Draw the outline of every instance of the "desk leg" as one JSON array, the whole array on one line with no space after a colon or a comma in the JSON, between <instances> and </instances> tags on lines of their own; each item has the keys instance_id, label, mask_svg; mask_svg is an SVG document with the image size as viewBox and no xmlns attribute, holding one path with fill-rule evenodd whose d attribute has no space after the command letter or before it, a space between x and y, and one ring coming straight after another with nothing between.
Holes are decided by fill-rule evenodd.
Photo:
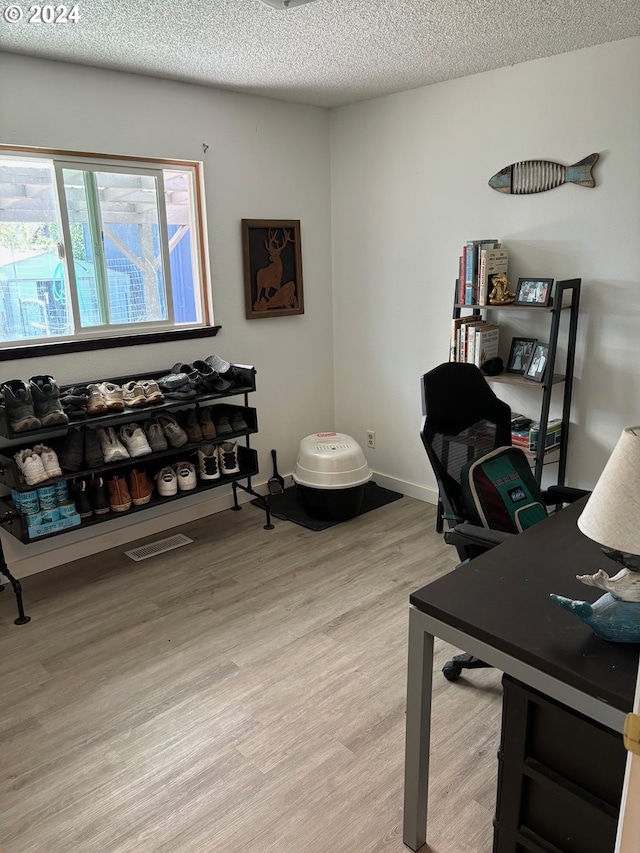
<instances>
[{"instance_id":1,"label":"desk leg","mask_svg":"<svg viewBox=\"0 0 640 853\"><path fill-rule=\"evenodd\" d=\"M415 852L426 842L428 787L432 685L434 636L423 629L420 611L411 606L409 616L409 628L405 760L405 772L403 842Z\"/></svg>"}]
</instances>

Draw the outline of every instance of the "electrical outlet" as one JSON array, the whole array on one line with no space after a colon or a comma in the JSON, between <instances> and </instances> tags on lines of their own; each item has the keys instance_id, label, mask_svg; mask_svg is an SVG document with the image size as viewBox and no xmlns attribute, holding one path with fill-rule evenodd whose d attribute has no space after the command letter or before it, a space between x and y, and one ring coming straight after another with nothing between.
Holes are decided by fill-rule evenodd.
<instances>
[{"instance_id":1,"label":"electrical outlet","mask_svg":"<svg viewBox=\"0 0 640 853\"><path fill-rule=\"evenodd\" d=\"M376 435L375 431L371 430L367 430L367 447L370 449L375 449L376 445Z\"/></svg>"}]
</instances>

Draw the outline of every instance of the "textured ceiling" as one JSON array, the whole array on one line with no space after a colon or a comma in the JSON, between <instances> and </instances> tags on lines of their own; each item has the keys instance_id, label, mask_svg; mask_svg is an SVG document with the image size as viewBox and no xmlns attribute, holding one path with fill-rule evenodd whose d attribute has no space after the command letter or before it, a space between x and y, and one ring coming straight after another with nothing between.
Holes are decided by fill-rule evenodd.
<instances>
[{"instance_id":1,"label":"textured ceiling","mask_svg":"<svg viewBox=\"0 0 640 853\"><path fill-rule=\"evenodd\" d=\"M254 0L78 0L79 23L27 23L31 2L19 0L24 19L15 23L7 22L6 9L11 0L4 0L5 20L0 21L0 47L12 52L180 80L325 107L337 106L640 34L640 5L637 0L360 0L319 0L284 11Z\"/></svg>"}]
</instances>

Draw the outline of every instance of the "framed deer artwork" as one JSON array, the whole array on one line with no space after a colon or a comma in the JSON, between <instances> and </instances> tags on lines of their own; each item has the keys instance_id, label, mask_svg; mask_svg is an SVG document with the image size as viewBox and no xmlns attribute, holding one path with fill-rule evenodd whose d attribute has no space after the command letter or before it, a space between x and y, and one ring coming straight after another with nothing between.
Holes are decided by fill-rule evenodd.
<instances>
[{"instance_id":1,"label":"framed deer artwork","mask_svg":"<svg viewBox=\"0 0 640 853\"><path fill-rule=\"evenodd\" d=\"M251 319L304 314L300 229L300 220L252 220L242 219L242 235L246 318Z\"/></svg>"}]
</instances>

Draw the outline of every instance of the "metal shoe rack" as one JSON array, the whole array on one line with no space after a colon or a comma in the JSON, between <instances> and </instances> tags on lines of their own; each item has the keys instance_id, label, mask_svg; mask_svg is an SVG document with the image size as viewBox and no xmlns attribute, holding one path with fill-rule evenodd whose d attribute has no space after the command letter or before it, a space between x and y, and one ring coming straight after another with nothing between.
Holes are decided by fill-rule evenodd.
<instances>
[{"instance_id":1,"label":"metal shoe rack","mask_svg":"<svg viewBox=\"0 0 640 853\"><path fill-rule=\"evenodd\" d=\"M51 533L31 539L24 514L14 507L9 494L0 498L0 526L12 535L27 544L145 510L188 496L231 484L233 493L233 511L242 509L238 501L238 488L256 498L262 497L252 489L252 479L258 472L257 452L250 447L250 436L258 432L256 409L249 406L249 394L256 390L254 366L236 365L243 381L226 391L199 394L193 399L166 399L158 403L91 416L52 428L18 432L13 432L4 406L0 405L0 435L5 438L0 443L0 483L19 492L30 491L59 481L92 478L125 471L128 467L139 467L156 464L160 467L173 461L195 455L202 444L212 443L216 444L244 438L244 445L238 444L239 473L214 480L198 480L197 488L187 491L180 491L174 496L159 496L155 491L149 502L140 506L133 505L126 512L101 515L82 520L80 525ZM105 464L99 467L64 473L61 477L44 481L34 486L25 484L13 456L21 447L31 447L44 441L53 442L64 437L71 428L116 427L128 423L142 423L160 412L197 409L211 406L212 413L229 414L239 411L248 429L209 439L188 443L178 448L170 447L166 450ZM24 611L20 582L9 572L0 540L0 573L8 579L16 596L19 617L14 620L18 625L31 621ZM89 381L94 382L109 381L121 386L133 377L116 377ZM264 509L266 517L264 529L272 529L268 502L262 501L260 505ZM156 379L171 372L166 370L145 374L145 378ZM243 406L227 403L228 398L243 397ZM61 386L62 391L73 386Z\"/></svg>"}]
</instances>

